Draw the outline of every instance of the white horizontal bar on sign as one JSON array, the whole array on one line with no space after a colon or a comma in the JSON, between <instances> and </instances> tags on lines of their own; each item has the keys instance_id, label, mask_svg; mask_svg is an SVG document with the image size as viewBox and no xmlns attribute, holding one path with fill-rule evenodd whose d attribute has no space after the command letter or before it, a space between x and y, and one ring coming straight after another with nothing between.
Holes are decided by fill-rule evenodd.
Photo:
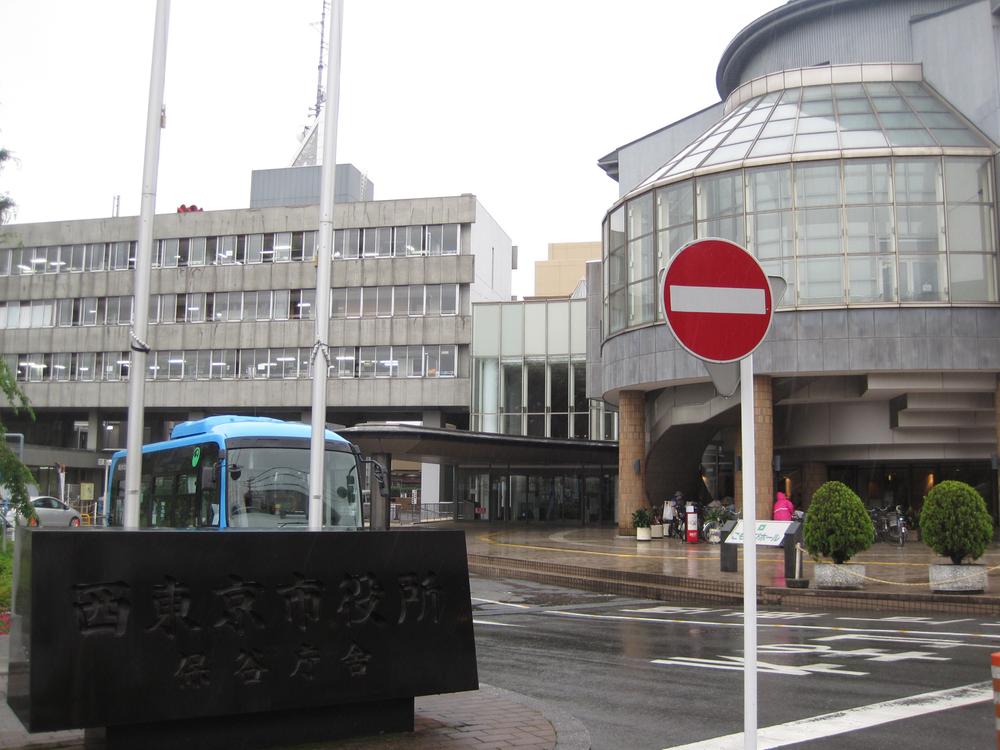
<instances>
[{"instance_id":1,"label":"white horizontal bar on sign","mask_svg":"<svg viewBox=\"0 0 1000 750\"><path fill-rule=\"evenodd\" d=\"M671 310L675 312L695 313L766 314L764 289L670 285Z\"/></svg>"}]
</instances>

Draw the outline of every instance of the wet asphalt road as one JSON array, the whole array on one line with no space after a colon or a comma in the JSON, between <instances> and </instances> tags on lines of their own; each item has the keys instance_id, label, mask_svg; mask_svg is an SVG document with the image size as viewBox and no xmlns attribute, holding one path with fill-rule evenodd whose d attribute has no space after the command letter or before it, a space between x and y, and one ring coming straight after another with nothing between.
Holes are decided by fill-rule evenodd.
<instances>
[{"instance_id":1,"label":"wet asphalt road","mask_svg":"<svg viewBox=\"0 0 1000 750\"><path fill-rule=\"evenodd\" d=\"M595 750L662 749L696 744L697 750L721 750L727 741L720 738L743 731L742 610L723 607L670 606L658 602L595 594L529 582L471 578L480 680L546 701L582 720L590 732ZM769 744L761 733L757 747L784 747L808 750L947 749L995 747L996 736L990 688L990 654L1000 650L1000 622L946 615L925 617L889 615L877 612L780 612L764 609L759 618L758 727L766 728L846 710L837 722L830 720L783 728L788 744ZM742 739L729 739L742 749Z\"/></svg>"}]
</instances>

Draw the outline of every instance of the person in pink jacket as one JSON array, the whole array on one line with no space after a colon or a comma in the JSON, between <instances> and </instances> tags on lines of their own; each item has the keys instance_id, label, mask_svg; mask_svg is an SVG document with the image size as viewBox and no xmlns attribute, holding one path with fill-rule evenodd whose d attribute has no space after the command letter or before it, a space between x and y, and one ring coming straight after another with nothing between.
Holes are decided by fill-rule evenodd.
<instances>
[{"instance_id":1,"label":"person in pink jacket","mask_svg":"<svg viewBox=\"0 0 1000 750\"><path fill-rule=\"evenodd\" d=\"M788 521L792 520L792 516L794 509L793 505L783 492L779 491L776 494L776 500L773 507L773 520L778 521Z\"/></svg>"}]
</instances>

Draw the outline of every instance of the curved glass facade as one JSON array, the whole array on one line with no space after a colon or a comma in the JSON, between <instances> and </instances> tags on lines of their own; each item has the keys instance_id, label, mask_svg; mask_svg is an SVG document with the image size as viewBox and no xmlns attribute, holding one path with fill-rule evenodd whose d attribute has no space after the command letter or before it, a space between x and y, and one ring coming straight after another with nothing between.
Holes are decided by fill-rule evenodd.
<instances>
[{"instance_id":1,"label":"curved glass facade","mask_svg":"<svg viewBox=\"0 0 1000 750\"><path fill-rule=\"evenodd\" d=\"M966 123L921 82L882 82L813 86L768 93L745 102L675 157L607 215L603 233L605 335L663 319L656 280L659 272L683 245L701 236L730 239L754 253L769 274L783 276L789 285L782 308L921 303L998 303L992 144Z\"/></svg>"}]
</instances>

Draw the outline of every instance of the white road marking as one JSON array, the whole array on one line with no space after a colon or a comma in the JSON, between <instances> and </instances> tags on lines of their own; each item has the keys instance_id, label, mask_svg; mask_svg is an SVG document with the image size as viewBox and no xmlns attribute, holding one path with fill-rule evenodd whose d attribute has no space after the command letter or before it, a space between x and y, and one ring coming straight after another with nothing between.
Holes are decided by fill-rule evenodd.
<instances>
[{"instance_id":1,"label":"white road marking","mask_svg":"<svg viewBox=\"0 0 1000 750\"><path fill-rule=\"evenodd\" d=\"M991 682L983 682L970 685L927 693L827 714L759 729L757 733L757 750L766 750L845 733L926 714L961 707L992 700L993 696ZM737 733L670 748L666 750L742 750L744 743L744 733Z\"/></svg>"},{"instance_id":2,"label":"white road marking","mask_svg":"<svg viewBox=\"0 0 1000 750\"><path fill-rule=\"evenodd\" d=\"M499 605L523 609L530 609L531 605L518 604L475 597L471 597L472 601Z\"/></svg>"},{"instance_id":3,"label":"white road marking","mask_svg":"<svg viewBox=\"0 0 1000 750\"><path fill-rule=\"evenodd\" d=\"M621 609L625 612L646 613L673 614L677 615L684 614L696 614L727 613L731 610L723 609L716 609L693 607L685 607L662 605L658 606L635 609L631 608Z\"/></svg>"},{"instance_id":4,"label":"white road marking","mask_svg":"<svg viewBox=\"0 0 1000 750\"><path fill-rule=\"evenodd\" d=\"M877 636L890 636L895 635L904 636L898 640L904 642L917 636L928 636L935 642L940 642L943 637L952 637L991 641L981 646L989 648L1000 647L1000 634L936 631L924 631L904 629L869 628L857 628L845 626L831 626L791 623L765 623L758 623L758 629L805 630L851 633L868 633ZM630 621L670 625L674 624L743 629L743 622L712 622L714 621L594 614L553 610L544 610L543 614L571 617L617 621ZM971 643L961 644L956 645L980 645ZM880 640L874 637L870 640Z\"/></svg>"},{"instance_id":5,"label":"white road marking","mask_svg":"<svg viewBox=\"0 0 1000 750\"><path fill-rule=\"evenodd\" d=\"M846 675L847 676L867 676L868 672L851 671L842 669L842 665L831 663L817 663L802 665L783 665L757 660L757 670L763 674L773 674L787 676L804 676L817 673ZM712 659L692 657L675 657L667 659L653 659L650 663L667 666L677 666L735 671L744 671L744 658L740 656L730 656L720 655L719 659Z\"/></svg>"},{"instance_id":6,"label":"white road marking","mask_svg":"<svg viewBox=\"0 0 1000 750\"><path fill-rule=\"evenodd\" d=\"M747 314L766 314L764 290L759 288L738 288L670 285L671 310L675 312L698 313Z\"/></svg>"},{"instance_id":7,"label":"white road marking","mask_svg":"<svg viewBox=\"0 0 1000 750\"><path fill-rule=\"evenodd\" d=\"M894 635L887 636L866 632L848 633L811 639L817 642L824 642L850 640L885 642L900 644L908 644L924 646L937 649L944 649L960 647L971 647L996 649L996 644L969 643L957 640L931 637L926 638Z\"/></svg>"},{"instance_id":8,"label":"white road marking","mask_svg":"<svg viewBox=\"0 0 1000 750\"><path fill-rule=\"evenodd\" d=\"M894 617L872 618L850 617L838 617L837 620L845 621L878 622L929 625L944 625L965 622L972 622L972 618L935 621L927 617L917 617L895 616Z\"/></svg>"},{"instance_id":9,"label":"white road marking","mask_svg":"<svg viewBox=\"0 0 1000 750\"><path fill-rule=\"evenodd\" d=\"M473 622L474 624L495 626L502 627L512 627L517 628L524 627L523 625L508 623L499 622L487 620L475 619L474 617Z\"/></svg>"},{"instance_id":10,"label":"white road marking","mask_svg":"<svg viewBox=\"0 0 1000 750\"><path fill-rule=\"evenodd\" d=\"M778 643L760 645L757 653L768 654L801 655L817 656L821 658L839 657L856 658L863 658L869 661L892 662L913 660L928 661L950 661L950 657L936 656L930 652L918 651L890 652L884 649L870 648L843 650L839 650L825 644L811 643L807 644Z\"/></svg>"}]
</instances>

